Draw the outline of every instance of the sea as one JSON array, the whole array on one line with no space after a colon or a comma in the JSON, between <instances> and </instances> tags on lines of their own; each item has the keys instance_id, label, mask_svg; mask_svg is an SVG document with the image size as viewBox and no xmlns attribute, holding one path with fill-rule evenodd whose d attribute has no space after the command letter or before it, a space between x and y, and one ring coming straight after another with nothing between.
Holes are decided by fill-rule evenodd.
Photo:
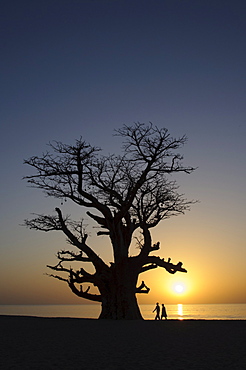
<instances>
[{"instance_id":1,"label":"sea","mask_svg":"<svg viewBox=\"0 0 246 370\"><path fill-rule=\"evenodd\" d=\"M166 308L168 319L181 320L246 320L246 304L165 304ZM79 305L0 305L0 315L12 315L44 317L85 318L95 319L99 316L101 308L99 304L81 304ZM153 320L155 316L153 312L155 305L148 305L144 304L139 306L143 317L146 320Z\"/></svg>"}]
</instances>

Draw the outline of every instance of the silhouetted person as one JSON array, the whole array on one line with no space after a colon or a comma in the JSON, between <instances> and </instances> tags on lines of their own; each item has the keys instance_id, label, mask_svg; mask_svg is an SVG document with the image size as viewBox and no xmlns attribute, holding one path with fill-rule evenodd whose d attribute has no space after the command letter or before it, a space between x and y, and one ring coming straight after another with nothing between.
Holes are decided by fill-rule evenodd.
<instances>
[{"instance_id":1,"label":"silhouetted person","mask_svg":"<svg viewBox=\"0 0 246 370\"><path fill-rule=\"evenodd\" d=\"M164 317L166 321L167 319L167 314L166 309L163 303L162 305L161 319L161 321Z\"/></svg>"},{"instance_id":2,"label":"silhouetted person","mask_svg":"<svg viewBox=\"0 0 246 370\"><path fill-rule=\"evenodd\" d=\"M154 310L153 311L153 312L157 311L156 312L155 320L160 320L160 308L159 303L156 303L156 306Z\"/></svg>"}]
</instances>

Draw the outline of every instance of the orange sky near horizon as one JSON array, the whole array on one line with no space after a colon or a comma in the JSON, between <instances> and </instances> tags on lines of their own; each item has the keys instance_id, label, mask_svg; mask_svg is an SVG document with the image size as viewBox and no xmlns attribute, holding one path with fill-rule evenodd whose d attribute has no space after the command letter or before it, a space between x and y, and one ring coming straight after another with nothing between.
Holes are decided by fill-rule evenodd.
<instances>
[{"instance_id":1,"label":"orange sky near horizon","mask_svg":"<svg viewBox=\"0 0 246 370\"><path fill-rule=\"evenodd\" d=\"M223 249L226 253L226 258L223 258L222 248L218 249L218 239L220 235L215 233L211 239L209 244L202 231L202 223L194 232L194 220L198 218L200 203L192 206L192 210L185 215L163 221L153 232L153 242L161 241L161 249L156 254L166 259L171 257L173 264L181 261L188 272L184 273L169 274L165 269L159 268L144 273L139 276L139 283L143 280L150 289L149 294L137 294L139 304L152 304L157 301L167 304L226 303L246 303L245 290L245 262L243 258L235 259L233 248L230 247L232 240L222 241ZM87 304L92 302L77 297L72 293L65 283L44 275L51 272L45 267L47 263L55 265L57 261L55 255L58 249L68 248L62 233L57 232L45 233L32 231L25 229L20 229L20 234L25 235L25 241L27 245L33 244L32 248L18 245L11 254L3 257L3 269L1 269L1 281L6 283L1 286L0 304ZM91 237L92 245L99 245L97 240L101 238L100 245L95 248L106 261L111 261L111 248L105 236L103 237ZM185 287L184 292L176 292L175 287L178 283ZM131 255L137 254L137 250L134 244L130 250Z\"/></svg>"}]
</instances>

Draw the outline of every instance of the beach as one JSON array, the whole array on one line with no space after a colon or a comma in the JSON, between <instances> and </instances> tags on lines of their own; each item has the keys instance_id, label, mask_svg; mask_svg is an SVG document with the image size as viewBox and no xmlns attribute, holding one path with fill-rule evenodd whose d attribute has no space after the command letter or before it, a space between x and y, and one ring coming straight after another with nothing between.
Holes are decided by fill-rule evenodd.
<instances>
[{"instance_id":1,"label":"beach","mask_svg":"<svg viewBox=\"0 0 246 370\"><path fill-rule=\"evenodd\" d=\"M66 318L45 318L22 316L9 316L1 315L0 320L1 330L0 349L1 353L0 364L0 369L41 369L106 370L171 369L208 369L232 369L239 370L245 368L246 360L245 344L246 340L246 320L178 320L156 321L151 320L135 321L120 321Z\"/></svg>"}]
</instances>

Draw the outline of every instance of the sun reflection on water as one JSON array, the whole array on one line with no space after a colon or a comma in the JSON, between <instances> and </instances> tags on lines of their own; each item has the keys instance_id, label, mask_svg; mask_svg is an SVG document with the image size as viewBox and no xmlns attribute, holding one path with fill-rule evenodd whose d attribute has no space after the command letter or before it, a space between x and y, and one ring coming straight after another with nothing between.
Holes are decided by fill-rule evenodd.
<instances>
[{"instance_id":1,"label":"sun reflection on water","mask_svg":"<svg viewBox=\"0 0 246 370\"><path fill-rule=\"evenodd\" d=\"M178 306L178 318L179 320L183 320L183 305L181 304L176 305Z\"/></svg>"}]
</instances>

